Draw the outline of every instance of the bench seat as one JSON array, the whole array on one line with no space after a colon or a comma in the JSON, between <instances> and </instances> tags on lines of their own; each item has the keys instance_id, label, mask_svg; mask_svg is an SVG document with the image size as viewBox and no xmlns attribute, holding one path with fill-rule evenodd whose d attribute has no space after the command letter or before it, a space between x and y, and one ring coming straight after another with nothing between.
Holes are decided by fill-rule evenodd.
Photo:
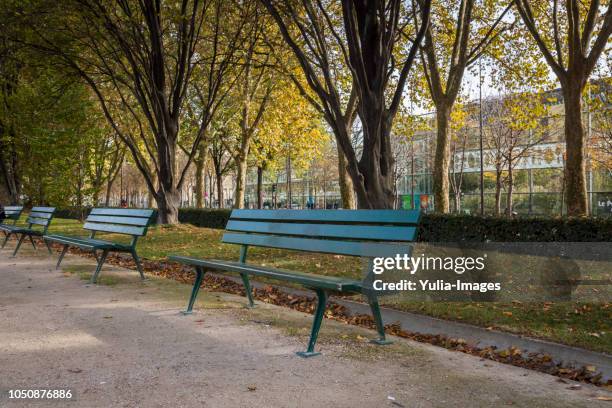
<instances>
[{"instance_id":1,"label":"bench seat","mask_svg":"<svg viewBox=\"0 0 612 408\"><path fill-rule=\"evenodd\" d=\"M130 246L109 241L84 237L77 237L58 235L46 235L45 239L49 241L61 244L66 244L84 249L93 250L102 250L106 249L115 251L126 252L130 252L131 250Z\"/></svg>"},{"instance_id":2,"label":"bench seat","mask_svg":"<svg viewBox=\"0 0 612 408\"><path fill-rule=\"evenodd\" d=\"M4 225L0 225L0 231L1 231L13 234L18 234L25 233L29 235L40 236L44 235L43 231L31 229L23 226Z\"/></svg>"},{"instance_id":3,"label":"bench seat","mask_svg":"<svg viewBox=\"0 0 612 408\"><path fill-rule=\"evenodd\" d=\"M362 282L360 281L331 276L325 276L265 267L237 262L214 260L206 260L177 256L169 256L170 260L192 266L199 266L205 268L240 273L247 273L251 275L260 276L300 284L306 287L342 292L352 292L361 293L362 289Z\"/></svg>"},{"instance_id":4,"label":"bench seat","mask_svg":"<svg viewBox=\"0 0 612 408\"><path fill-rule=\"evenodd\" d=\"M20 230L24 229L25 227L9 224L0 224L0 231L5 232L9 232L13 233Z\"/></svg>"}]
</instances>

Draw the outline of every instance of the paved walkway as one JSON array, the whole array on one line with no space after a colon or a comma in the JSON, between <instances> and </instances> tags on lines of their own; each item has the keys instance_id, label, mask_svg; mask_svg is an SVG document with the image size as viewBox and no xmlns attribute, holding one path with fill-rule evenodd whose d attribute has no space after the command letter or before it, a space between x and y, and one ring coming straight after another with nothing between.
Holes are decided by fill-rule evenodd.
<instances>
[{"instance_id":1,"label":"paved walkway","mask_svg":"<svg viewBox=\"0 0 612 408\"><path fill-rule=\"evenodd\" d=\"M62 271L53 270L55 259L29 249L14 259L6 248L0 256L0 406L149 407L444 407L496 407L500 406L549 407L611 406L609 402L595 399L612 395L605 390L514 367L427 345L399 339L390 347L371 346L366 340L374 332L325 320L321 341L322 356L304 360L293 354L305 346L311 316L264 304L254 310L242 309L243 299L227 294L202 292L194 316L183 316L178 313L188 298L189 286L155 278L141 284L135 272L113 267L103 269L101 285L89 286L84 279L95 269L90 260L68 255ZM7 389L70 388L74 395L72 401L17 401L7 399Z\"/></svg>"}]
</instances>

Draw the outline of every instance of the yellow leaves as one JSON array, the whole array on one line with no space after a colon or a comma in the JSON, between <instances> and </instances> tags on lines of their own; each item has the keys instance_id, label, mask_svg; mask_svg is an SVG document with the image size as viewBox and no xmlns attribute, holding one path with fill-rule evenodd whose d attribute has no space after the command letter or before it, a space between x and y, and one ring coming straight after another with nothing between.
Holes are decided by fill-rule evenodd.
<instances>
[{"instance_id":1,"label":"yellow leaves","mask_svg":"<svg viewBox=\"0 0 612 408\"><path fill-rule=\"evenodd\" d=\"M257 148L252 152L259 162L267 162L269 170L284 168L286 157L291 157L293 171L297 173L306 168L311 162L321 157L323 148L329 140L329 136L323 127L321 117L300 94L298 89L292 83L284 82L277 87L257 133Z\"/></svg>"}]
</instances>

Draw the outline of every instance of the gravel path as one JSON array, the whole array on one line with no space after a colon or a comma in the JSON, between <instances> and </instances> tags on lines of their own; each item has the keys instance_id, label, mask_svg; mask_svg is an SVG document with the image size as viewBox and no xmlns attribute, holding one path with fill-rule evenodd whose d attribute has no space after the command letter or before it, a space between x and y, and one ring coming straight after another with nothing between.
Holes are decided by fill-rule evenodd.
<instances>
[{"instance_id":1,"label":"gravel path","mask_svg":"<svg viewBox=\"0 0 612 408\"><path fill-rule=\"evenodd\" d=\"M102 271L102 285L88 285L83 278L95 268L89 260L67 255L63 271L54 270L55 259L29 249L16 258L10 258L10 249L0 251L0 407L36 406L113 407L492 407L504 406L553 407L611 406L609 402L596 399L612 397L612 393L593 387L522 369L427 345L399 339L390 347L371 346L364 338L373 336L373 332L325 320L320 346L324 355L304 360L293 354L305 346L310 316L275 306L261 305L252 311L243 308L244 299L226 294L202 291L195 315L183 316L178 313L185 304L190 288L184 285L156 278L140 283L135 272L108 266ZM70 401L21 401L8 399L7 389L68 388L75 394Z\"/></svg>"}]
</instances>

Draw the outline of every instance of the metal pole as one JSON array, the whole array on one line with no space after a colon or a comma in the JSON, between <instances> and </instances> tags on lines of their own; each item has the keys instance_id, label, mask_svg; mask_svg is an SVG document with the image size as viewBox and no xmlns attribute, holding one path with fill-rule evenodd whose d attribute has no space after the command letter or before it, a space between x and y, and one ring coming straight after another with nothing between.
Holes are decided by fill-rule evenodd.
<instances>
[{"instance_id":1,"label":"metal pole","mask_svg":"<svg viewBox=\"0 0 612 408\"><path fill-rule=\"evenodd\" d=\"M414 134L411 139L411 206L414 211L415 207L415 196L414 192L415 182L415 177L414 170L415 172L414 159Z\"/></svg>"},{"instance_id":2,"label":"metal pole","mask_svg":"<svg viewBox=\"0 0 612 408\"><path fill-rule=\"evenodd\" d=\"M482 67L481 58L479 58L479 140L480 162L480 214L484 216L484 169L483 146L483 128L482 105Z\"/></svg>"}]
</instances>

